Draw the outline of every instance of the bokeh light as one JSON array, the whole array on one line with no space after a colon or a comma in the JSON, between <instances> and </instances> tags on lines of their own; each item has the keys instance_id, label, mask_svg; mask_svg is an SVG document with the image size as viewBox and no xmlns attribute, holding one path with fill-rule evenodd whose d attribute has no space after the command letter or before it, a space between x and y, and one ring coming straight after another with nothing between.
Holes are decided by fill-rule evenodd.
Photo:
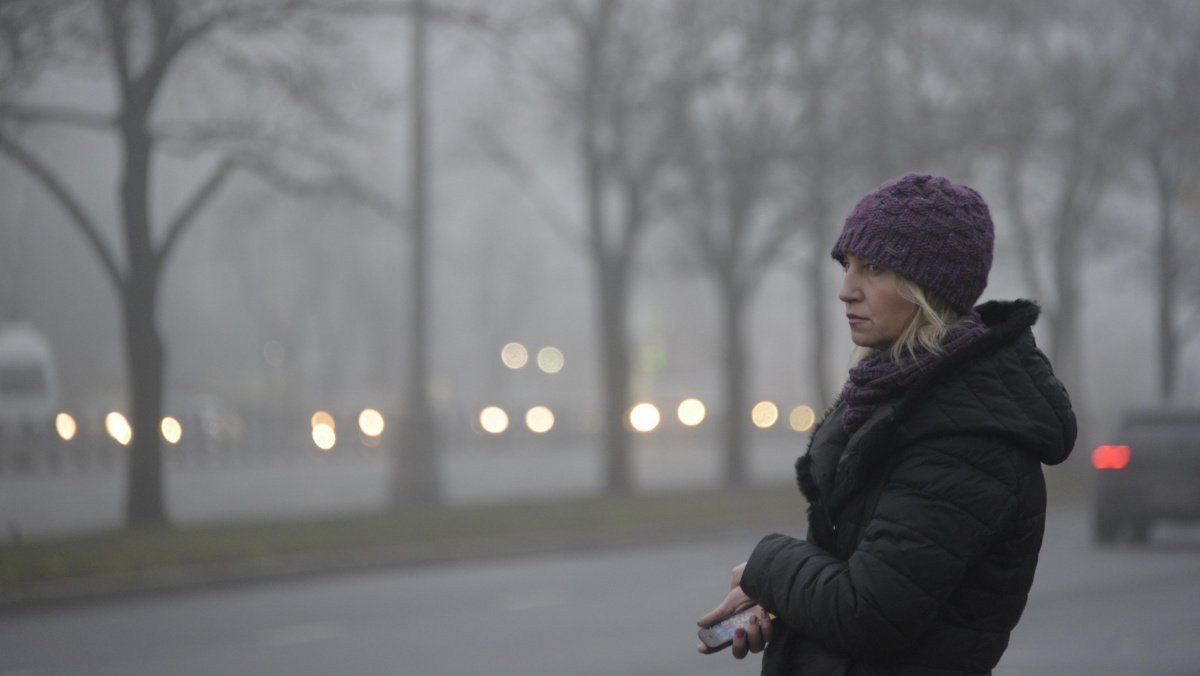
<instances>
[{"instance_id":1,"label":"bokeh light","mask_svg":"<svg viewBox=\"0 0 1200 676\"><path fill-rule=\"evenodd\" d=\"M815 422L816 416L814 409L807 405L798 405L791 409L789 416L789 424L792 429L798 432L805 432L811 429Z\"/></svg>"},{"instance_id":2,"label":"bokeh light","mask_svg":"<svg viewBox=\"0 0 1200 676\"><path fill-rule=\"evenodd\" d=\"M680 403L677 409L677 416L681 423L689 427L698 425L706 418L706 407L698 398L687 398Z\"/></svg>"},{"instance_id":3,"label":"bokeh light","mask_svg":"<svg viewBox=\"0 0 1200 676\"><path fill-rule=\"evenodd\" d=\"M131 442L132 436L132 429L126 418L120 412L112 411L105 416L105 428L110 437L117 441L121 445L127 445Z\"/></svg>"},{"instance_id":4,"label":"bokeh light","mask_svg":"<svg viewBox=\"0 0 1200 676\"><path fill-rule=\"evenodd\" d=\"M565 364L565 358L562 352L558 349L551 346L540 348L537 355L537 364L540 370L548 374L555 374L561 371Z\"/></svg>"},{"instance_id":5,"label":"bokeh light","mask_svg":"<svg viewBox=\"0 0 1200 676\"><path fill-rule=\"evenodd\" d=\"M526 424L529 429L536 433L544 433L550 430L554 426L555 420L553 412L547 406L534 406L527 411L525 417Z\"/></svg>"},{"instance_id":6,"label":"bokeh light","mask_svg":"<svg viewBox=\"0 0 1200 676\"><path fill-rule=\"evenodd\" d=\"M629 421L631 426L636 430L640 432L650 432L657 428L661 420L661 415L657 407L650 403L643 402L638 404L631 408L629 415Z\"/></svg>"},{"instance_id":7,"label":"bokeh light","mask_svg":"<svg viewBox=\"0 0 1200 676\"><path fill-rule=\"evenodd\" d=\"M334 428L323 422L315 425L312 431L312 437L315 444L321 451L329 451L336 445L336 434Z\"/></svg>"},{"instance_id":8,"label":"bokeh light","mask_svg":"<svg viewBox=\"0 0 1200 676\"><path fill-rule=\"evenodd\" d=\"M178 420L171 416L167 416L162 419L160 426L160 430L164 440L173 445L178 443L182 436L182 426Z\"/></svg>"},{"instance_id":9,"label":"bokeh light","mask_svg":"<svg viewBox=\"0 0 1200 676\"><path fill-rule=\"evenodd\" d=\"M752 420L755 426L765 429L771 427L778 421L779 415L777 406L772 401L759 401L753 408L751 414Z\"/></svg>"},{"instance_id":10,"label":"bokeh light","mask_svg":"<svg viewBox=\"0 0 1200 676\"><path fill-rule=\"evenodd\" d=\"M55 428L60 437L65 441L71 441L75 436L77 432L77 424L74 418L69 414L65 412L59 412L55 419Z\"/></svg>"},{"instance_id":11,"label":"bokeh light","mask_svg":"<svg viewBox=\"0 0 1200 676\"><path fill-rule=\"evenodd\" d=\"M514 370L524 367L528 361L528 353L525 347L521 343L515 342L509 342L502 347L501 354L501 359L505 366Z\"/></svg>"},{"instance_id":12,"label":"bokeh light","mask_svg":"<svg viewBox=\"0 0 1200 676\"><path fill-rule=\"evenodd\" d=\"M479 416L479 421L482 428L486 431L492 434L500 434L507 430L509 423L509 419L507 413L499 407L495 406L488 406L483 409Z\"/></svg>"},{"instance_id":13,"label":"bokeh light","mask_svg":"<svg viewBox=\"0 0 1200 676\"><path fill-rule=\"evenodd\" d=\"M317 426L323 424L327 426L332 430L336 430L336 424L332 415L326 411L322 410L317 410L311 417L309 425L315 429Z\"/></svg>"},{"instance_id":14,"label":"bokeh light","mask_svg":"<svg viewBox=\"0 0 1200 676\"><path fill-rule=\"evenodd\" d=\"M358 418L358 422L361 432L368 437L378 437L382 435L385 427L385 421L383 416L378 410L371 408L365 408L360 414Z\"/></svg>"}]
</instances>

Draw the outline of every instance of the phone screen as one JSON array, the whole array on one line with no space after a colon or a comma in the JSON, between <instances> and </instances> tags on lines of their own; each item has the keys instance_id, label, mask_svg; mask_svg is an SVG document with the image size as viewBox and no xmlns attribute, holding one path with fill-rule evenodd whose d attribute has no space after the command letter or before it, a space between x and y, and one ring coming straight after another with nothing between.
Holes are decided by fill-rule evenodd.
<instances>
[{"instance_id":1,"label":"phone screen","mask_svg":"<svg viewBox=\"0 0 1200 676\"><path fill-rule=\"evenodd\" d=\"M739 628L746 629L749 625L749 619L753 614L762 614L762 608L758 606L751 606L737 612L713 625L699 630L698 635L701 641L710 649L717 650L724 648L732 643L735 631Z\"/></svg>"}]
</instances>

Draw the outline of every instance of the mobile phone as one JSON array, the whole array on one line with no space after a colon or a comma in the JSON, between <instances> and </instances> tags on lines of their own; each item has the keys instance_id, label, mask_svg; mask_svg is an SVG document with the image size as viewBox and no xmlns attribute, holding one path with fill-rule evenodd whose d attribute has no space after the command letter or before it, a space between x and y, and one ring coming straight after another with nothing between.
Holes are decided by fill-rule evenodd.
<instances>
[{"instance_id":1,"label":"mobile phone","mask_svg":"<svg viewBox=\"0 0 1200 676\"><path fill-rule=\"evenodd\" d=\"M757 614L761 615L763 610L760 606L754 605L737 611L711 626L700 629L698 635L702 643L711 650L718 651L732 644L735 632L739 628L746 629L749 625L750 616ZM767 615L773 620L775 616L771 614Z\"/></svg>"}]
</instances>

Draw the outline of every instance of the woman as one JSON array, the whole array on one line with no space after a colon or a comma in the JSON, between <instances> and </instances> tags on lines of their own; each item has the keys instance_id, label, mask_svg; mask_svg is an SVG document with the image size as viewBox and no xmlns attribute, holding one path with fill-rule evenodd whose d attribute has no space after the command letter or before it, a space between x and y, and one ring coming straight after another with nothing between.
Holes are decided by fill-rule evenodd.
<instances>
[{"instance_id":1,"label":"woman","mask_svg":"<svg viewBox=\"0 0 1200 676\"><path fill-rule=\"evenodd\" d=\"M861 200L848 218L831 254L846 270L840 294L860 358L835 404L812 435L807 453L795 463L800 489L809 502L807 540L772 534L760 540L747 562L734 569L730 593L699 625L707 626L738 608L757 604L763 610L733 640L734 657L764 650L763 674L987 674L998 662L1027 600L1043 536L1046 496L1041 464L1062 463L1075 443L1076 425L1066 392L1030 332L1040 310L1030 301L975 303L985 287L992 260L993 226L985 201L972 189L937 176L909 174L884 184Z\"/></svg>"}]
</instances>

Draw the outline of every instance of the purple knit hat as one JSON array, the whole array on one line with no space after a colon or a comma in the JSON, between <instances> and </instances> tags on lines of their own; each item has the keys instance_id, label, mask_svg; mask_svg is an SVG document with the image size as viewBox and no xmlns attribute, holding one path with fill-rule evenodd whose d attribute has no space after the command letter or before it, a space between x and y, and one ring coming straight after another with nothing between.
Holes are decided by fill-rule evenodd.
<instances>
[{"instance_id":1,"label":"purple knit hat","mask_svg":"<svg viewBox=\"0 0 1200 676\"><path fill-rule=\"evenodd\" d=\"M984 290L993 257L994 230L988 207L980 195L973 189L939 176L909 173L897 179L884 183L861 200L847 218L843 229L832 250L832 257L840 261L847 253L886 267L946 301L959 315L969 312Z\"/></svg>"}]
</instances>

